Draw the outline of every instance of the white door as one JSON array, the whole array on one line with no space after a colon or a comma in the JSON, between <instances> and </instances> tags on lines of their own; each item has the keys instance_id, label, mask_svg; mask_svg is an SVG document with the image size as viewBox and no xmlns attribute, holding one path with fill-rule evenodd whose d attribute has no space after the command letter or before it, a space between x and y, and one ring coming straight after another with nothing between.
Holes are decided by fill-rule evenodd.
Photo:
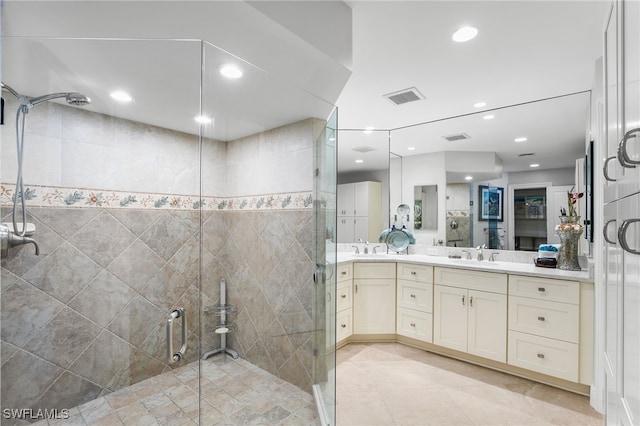
<instances>
[{"instance_id":1,"label":"white door","mask_svg":"<svg viewBox=\"0 0 640 426\"><path fill-rule=\"evenodd\" d=\"M467 312L468 294L467 290L453 287L434 285L434 344L440 345L465 352L467 351Z\"/></svg>"},{"instance_id":2,"label":"white door","mask_svg":"<svg viewBox=\"0 0 640 426\"><path fill-rule=\"evenodd\" d=\"M338 217L345 216L353 216L354 206L354 184L344 184L338 185L337 194L337 213Z\"/></svg>"},{"instance_id":3,"label":"white door","mask_svg":"<svg viewBox=\"0 0 640 426\"><path fill-rule=\"evenodd\" d=\"M480 291L469 290L468 295L469 299L468 304L468 353L501 362L506 362L507 344L507 296L503 294L499 294Z\"/></svg>"},{"instance_id":4,"label":"white door","mask_svg":"<svg viewBox=\"0 0 640 426\"><path fill-rule=\"evenodd\" d=\"M354 279L354 309L353 334L382 334L395 333L396 326L395 322L396 318L395 311L396 300L395 279Z\"/></svg>"}]
</instances>

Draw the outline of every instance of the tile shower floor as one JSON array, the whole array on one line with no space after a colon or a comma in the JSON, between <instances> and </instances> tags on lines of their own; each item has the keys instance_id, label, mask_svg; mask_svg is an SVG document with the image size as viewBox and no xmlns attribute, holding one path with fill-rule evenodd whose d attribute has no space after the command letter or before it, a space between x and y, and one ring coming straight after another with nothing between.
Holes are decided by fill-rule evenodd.
<instances>
[{"instance_id":1,"label":"tile shower floor","mask_svg":"<svg viewBox=\"0 0 640 426\"><path fill-rule=\"evenodd\" d=\"M111 426L120 425L150 426L155 425L198 425L198 408L201 410L201 425L287 425L298 426L319 424L316 407L312 396L296 387L241 359L234 360L229 357L217 356L203 361L200 381L197 361L101 397L70 410L70 419L38 422L37 426L54 425L74 426L97 425ZM200 385L201 399L199 407L197 391Z\"/></svg>"},{"instance_id":2,"label":"tile shower floor","mask_svg":"<svg viewBox=\"0 0 640 426\"><path fill-rule=\"evenodd\" d=\"M588 398L535 382L398 344L350 344L337 351L337 426L348 426L400 425L407 426L430 425L567 425L586 426L603 424L603 417L590 407Z\"/></svg>"}]
</instances>

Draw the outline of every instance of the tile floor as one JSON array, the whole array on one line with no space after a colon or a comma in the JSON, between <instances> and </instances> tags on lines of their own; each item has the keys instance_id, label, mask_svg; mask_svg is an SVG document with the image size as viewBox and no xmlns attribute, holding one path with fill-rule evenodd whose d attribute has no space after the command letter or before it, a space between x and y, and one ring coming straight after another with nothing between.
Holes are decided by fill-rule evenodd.
<instances>
[{"instance_id":1,"label":"tile floor","mask_svg":"<svg viewBox=\"0 0 640 426\"><path fill-rule=\"evenodd\" d=\"M38 421L37 426L55 425L74 426L99 426L134 425L138 426L169 425L177 426L198 424L198 387L201 386L201 425L285 425L298 426L319 424L313 396L242 359L233 360L229 357L218 356L202 362L202 378L198 381L198 362L194 362L94 400L70 410L70 418L63 420Z\"/></svg>"},{"instance_id":2,"label":"tile floor","mask_svg":"<svg viewBox=\"0 0 640 426\"><path fill-rule=\"evenodd\" d=\"M588 398L552 387L399 344L350 344L340 349L337 354L337 426L348 426L400 425L407 426L430 425L567 425L586 426L603 424L603 417L590 407Z\"/></svg>"}]
</instances>

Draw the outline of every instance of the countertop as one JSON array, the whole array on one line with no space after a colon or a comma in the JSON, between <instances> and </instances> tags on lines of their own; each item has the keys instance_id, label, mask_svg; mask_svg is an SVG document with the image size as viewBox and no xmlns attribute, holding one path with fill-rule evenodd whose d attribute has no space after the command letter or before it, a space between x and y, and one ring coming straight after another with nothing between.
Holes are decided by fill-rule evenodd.
<instances>
[{"instance_id":1,"label":"countertop","mask_svg":"<svg viewBox=\"0 0 640 426\"><path fill-rule=\"evenodd\" d=\"M546 278L551 278L577 281L590 282L594 281L587 270L575 271L570 271L551 268L536 267L533 263L529 264L523 263L499 261L482 261L462 259L453 259L442 256L438 256L414 254L358 254L343 252L337 252L337 264L352 262L400 262L434 266L455 267L455 268L491 272L495 272Z\"/></svg>"}]
</instances>

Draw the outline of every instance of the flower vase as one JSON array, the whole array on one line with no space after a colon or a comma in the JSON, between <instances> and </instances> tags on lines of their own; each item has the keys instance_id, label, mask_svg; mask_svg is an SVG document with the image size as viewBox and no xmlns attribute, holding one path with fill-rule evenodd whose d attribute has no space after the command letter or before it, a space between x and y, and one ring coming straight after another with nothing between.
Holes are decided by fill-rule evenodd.
<instances>
[{"instance_id":1,"label":"flower vase","mask_svg":"<svg viewBox=\"0 0 640 426\"><path fill-rule=\"evenodd\" d=\"M558 269L569 270L581 270L578 260L578 255L579 239L583 231L583 226L580 221L580 216L560 216L560 224L555 227L556 233L560 239L561 245L558 255L557 266Z\"/></svg>"}]
</instances>

